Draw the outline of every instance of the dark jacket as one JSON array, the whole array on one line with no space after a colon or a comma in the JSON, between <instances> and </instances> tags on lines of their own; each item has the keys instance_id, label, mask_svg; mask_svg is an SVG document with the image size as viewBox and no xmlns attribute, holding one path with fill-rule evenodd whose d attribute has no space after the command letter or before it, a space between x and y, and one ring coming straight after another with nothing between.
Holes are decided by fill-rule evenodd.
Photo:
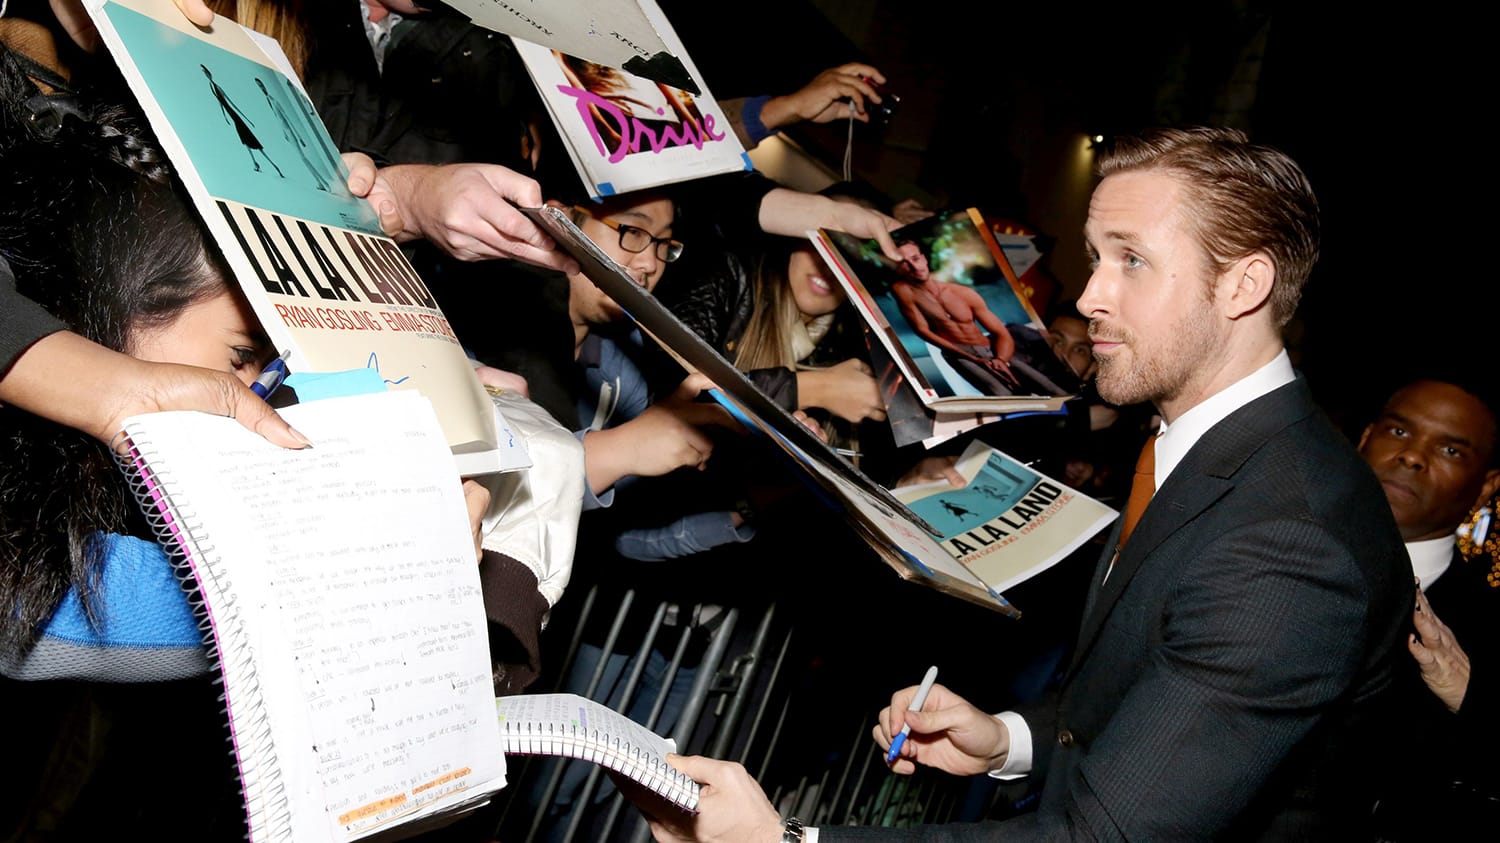
<instances>
[{"instance_id":1,"label":"dark jacket","mask_svg":"<svg viewBox=\"0 0 1500 843\"><path fill-rule=\"evenodd\" d=\"M1392 695L1412 603L1410 568L1384 496L1367 465L1314 405L1305 384L1298 380L1245 405L1206 432L1159 488L1102 588L1105 557L1097 569L1073 660L1057 693L1020 708L1032 731L1035 774L1045 777L1039 809L1003 824L971 824L847 832L834 826L822 830L824 843L859 839L958 840L1217 840L1352 839L1367 820L1376 778L1387 774Z\"/></svg>"}]
</instances>

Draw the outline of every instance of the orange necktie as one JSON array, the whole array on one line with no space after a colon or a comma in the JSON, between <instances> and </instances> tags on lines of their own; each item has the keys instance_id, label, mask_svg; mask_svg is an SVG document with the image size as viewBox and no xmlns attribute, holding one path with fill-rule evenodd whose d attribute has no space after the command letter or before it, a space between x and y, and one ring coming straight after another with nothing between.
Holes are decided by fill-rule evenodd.
<instances>
[{"instance_id":1,"label":"orange necktie","mask_svg":"<svg viewBox=\"0 0 1500 843\"><path fill-rule=\"evenodd\" d=\"M1117 546L1117 551L1124 546L1155 492L1154 472L1155 462L1155 436L1147 440L1139 456L1135 471L1132 487L1125 510L1123 526Z\"/></svg>"}]
</instances>

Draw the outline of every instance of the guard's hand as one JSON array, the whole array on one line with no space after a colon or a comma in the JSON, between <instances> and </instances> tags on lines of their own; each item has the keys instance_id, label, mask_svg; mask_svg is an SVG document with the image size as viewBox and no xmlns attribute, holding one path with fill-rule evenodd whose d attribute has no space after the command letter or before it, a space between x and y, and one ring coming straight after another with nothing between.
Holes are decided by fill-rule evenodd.
<instances>
[{"instance_id":1,"label":"guard's hand","mask_svg":"<svg viewBox=\"0 0 1500 843\"><path fill-rule=\"evenodd\" d=\"M1408 649L1418 665L1422 679L1432 693L1438 697L1452 713L1458 712L1465 697L1471 671L1469 658L1449 628L1437 617L1424 594L1418 590L1413 618L1416 634L1408 636Z\"/></svg>"}]
</instances>

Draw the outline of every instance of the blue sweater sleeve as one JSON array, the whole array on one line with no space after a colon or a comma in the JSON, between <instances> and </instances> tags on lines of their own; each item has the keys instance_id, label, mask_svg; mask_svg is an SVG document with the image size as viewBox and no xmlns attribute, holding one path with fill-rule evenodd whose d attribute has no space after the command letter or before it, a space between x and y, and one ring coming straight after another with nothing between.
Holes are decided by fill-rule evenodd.
<instances>
[{"instance_id":1,"label":"blue sweater sleeve","mask_svg":"<svg viewBox=\"0 0 1500 843\"><path fill-rule=\"evenodd\" d=\"M615 540L616 549L623 557L644 561L658 561L686 556L705 551L724 544L747 542L755 536L754 528L746 524L735 527L731 520L733 513L725 511L690 514L661 527L624 530Z\"/></svg>"},{"instance_id":2,"label":"blue sweater sleeve","mask_svg":"<svg viewBox=\"0 0 1500 843\"><path fill-rule=\"evenodd\" d=\"M69 590L47 623L37 644L25 654L0 653L0 673L21 680L74 679L110 682L139 682L162 681L206 674L210 668L201 631L164 550L159 544L123 535L103 534L105 558L99 592L101 599L98 625L91 623L76 591Z\"/></svg>"}]
</instances>

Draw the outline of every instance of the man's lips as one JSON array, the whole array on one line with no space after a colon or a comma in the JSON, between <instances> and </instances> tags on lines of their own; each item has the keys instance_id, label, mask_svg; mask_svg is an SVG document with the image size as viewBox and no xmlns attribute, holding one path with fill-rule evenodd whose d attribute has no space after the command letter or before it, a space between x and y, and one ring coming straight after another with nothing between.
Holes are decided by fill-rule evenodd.
<instances>
[{"instance_id":1,"label":"man's lips","mask_svg":"<svg viewBox=\"0 0 1500 843\"><path fill-rule=\"evenodd\" d=\"M1417 502L1419 495L1411 487L1397 481L1381 477L1381 484L1390 502Z\"/></svg>"}]
</instances>

